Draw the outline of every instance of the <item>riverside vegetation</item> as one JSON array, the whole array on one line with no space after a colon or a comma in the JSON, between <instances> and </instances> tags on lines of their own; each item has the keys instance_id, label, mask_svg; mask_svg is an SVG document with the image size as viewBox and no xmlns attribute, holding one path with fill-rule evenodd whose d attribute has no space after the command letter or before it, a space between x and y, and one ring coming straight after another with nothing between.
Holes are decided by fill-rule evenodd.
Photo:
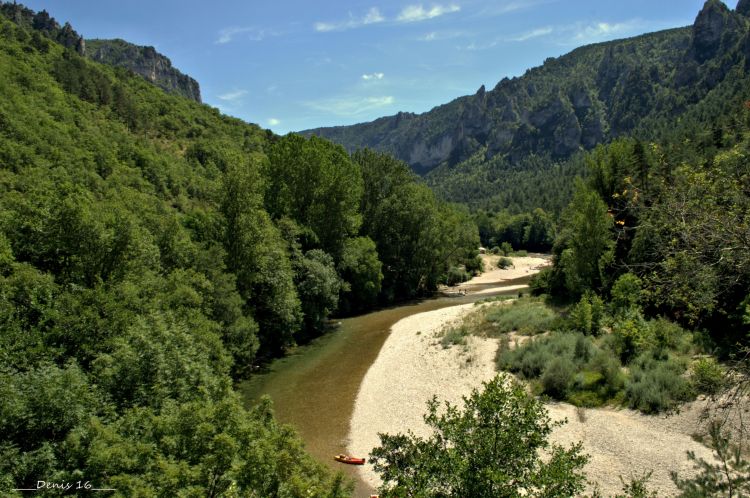
<instances>
[{"instance_id":1,"label":"riverside vegetation","mask_svg":"<svg viewBox=\"0 0 750 498\"><path fill-rule=\"evenodd\" d=\"M350 494L347 482L307 456L295 431L276 423L269 400L245 409L232 386L262 362L324 332L327 318L426 294L453 275L478 269L478 243L526 249L552 248L554 265L534 280L534 293L548 297L487 306L477 321L484 333L518 332L534 336L520 346L503 348L497 363L531 381L536 392L585 406L620 402L650 413L673 408L696 395L747 385L747 362L742 360L750 325L750 114L747 81L750 2L742 1L734 13L716 0L708 0L694 27L581 49L580 65L563 58L531 72L539 89L530 102L540 110L549 103L543 95L559 95L563 120L517 130L519 138L487 160L490 142L471 145L457 163L440 165L432 178L454 167L461 175L434 187L450 200L464 200L474 211L442 201L403 163L379 151L348 151L321 138L280 137L178 95L169 95L129 71L82 58L76 32L14 3L0 5L0 435L0 490L35 486L37 481L87 481L118 490L119 495L176 496L338 497ZM541 404L520 389L493 383L444 414L427 411L437 435L428 442L388 435L375 453L387 482L382 496L492 496L524 490L526 496L565 496L581 490L585 458L577 445L567 449L546 445L550 427ZM724 466L704 461L698 479L677 481L685 497L747 492L748 467L741 453L732 461L734 439L717 430L711 439ZM580 130L610 129L595 143L579 142L573 150L556 147L575 115ZM599 69L580 84L593 99L579 122L571 93L579 65ZM490 174L489 191L470 200L474 180ZM644 496L642 481L627 484L626 495ZM522 433L528 445L496 445ZM716 360L737 360L731 377ZM516 465L523 479L498 467L498 462ZM499 95L523 84L501 82ZM551 449L552 459L539 459L535 449ZM554 85L558 68L568 75Z\"/></svg>"}]
</instances>

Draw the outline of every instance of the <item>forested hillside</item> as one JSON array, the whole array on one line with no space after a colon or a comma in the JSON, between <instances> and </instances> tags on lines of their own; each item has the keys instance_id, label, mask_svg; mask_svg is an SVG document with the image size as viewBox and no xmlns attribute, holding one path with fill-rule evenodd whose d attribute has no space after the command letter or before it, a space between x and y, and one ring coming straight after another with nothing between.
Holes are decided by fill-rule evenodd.
<instances>
[{"instance_id":1,"label":"forested hillside","mask_svg":"<svg viewBox=\"0 0 750 498\"><path fill-rule=\"evenodd\" d=\"M259 361L281 355L299 342L321 334L332 312L349 313L431 292L453 266L474 263L478 234L468 215L441 202L403 164L380 154L364 152L351 156L341 147L317 138L280 137L190 100L167 93L129 71L88 61L69 44L58 44L58 34L0 14L0 394L0 488L35 487L40 476L59 482L85 479L100 487L114 487L124 496L216 496L226 492L246 496L342 496L343 483L306 455L296 434L275 422L268 403L246 412L233 389L233 382L245 377ZM5 3L2 13L21 7Z\"/></svg>"}]
</instances>

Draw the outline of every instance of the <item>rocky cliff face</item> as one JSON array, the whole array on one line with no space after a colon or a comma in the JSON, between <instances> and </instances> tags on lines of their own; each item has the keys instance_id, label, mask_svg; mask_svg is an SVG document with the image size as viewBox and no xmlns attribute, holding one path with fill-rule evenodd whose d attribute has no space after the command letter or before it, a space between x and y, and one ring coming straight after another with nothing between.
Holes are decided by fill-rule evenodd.
<instances>
[{"instance_id":1,"label":"rocky cliff face","mask_svg":"<svg viewBox=\"0 0 750 498\"><path fill-rule=\"evenodd\" d=\"M178 94L201 103L200 89L198 82L173 67L171 61L165 56L157 52L153 47L145 46L138 46L119 39L112 40L88 40L86 47L86 56L98 62L126 68L140 75L152 83L171 93Z\"/></svg>"},{"instance_id":2,"label":"rocky cliff face","mask_svg":"<svg viewBox=\"0 0 750 498\"><path fill-rule=\"evenodd\" d=\"M122 40L86 40L74 30L70 24L66 23L62 26L44 10L36 13L20 4L0 1L0 12L15 23L33 29L46 37L98 62L126 68L142 76L152 83L171 93L177 94L201 103L200 89L197 81L174 68L167 57L159 53L152 47L137 46Z\"/></svg>"},{"instance_id":3,"label":"rocky cliff face","mask_svg":"<svg viewBox=\"0 0 750 498\"><path fill-rule=\"evenodd\" d=\"M741 0L733 13L720 0L708 0L691 27L675 29L633 38L583 47L557 59L549 59L520 78L504 79L491 91L481 88L473 95L462 97L421 115L404 113L353 126L313 129L301 133L321 136L342 144L350 150L367 147L388 152L409 163L417 173L424 174L441 165L455 165L481 152L487 160L500 155L515 163L532 154L547 155L553 159L565 159L580 149L589 149L616 136L634 131L648 117L657 113L677 115L684 110L684 104L675 104L681 100L689 104L698 100L722 79L739 57L750 56L750 51L737 48L744 43L750 48L747 30L750 0Z\"/></svg>"}]
</instances>

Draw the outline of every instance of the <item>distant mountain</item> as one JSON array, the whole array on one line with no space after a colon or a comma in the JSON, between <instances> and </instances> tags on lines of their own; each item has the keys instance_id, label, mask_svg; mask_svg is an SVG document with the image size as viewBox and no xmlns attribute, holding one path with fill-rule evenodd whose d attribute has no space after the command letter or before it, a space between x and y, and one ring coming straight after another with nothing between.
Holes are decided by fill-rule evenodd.
<instances>
[{"instance_id":1,"label":"distant mountain","mask_svg":"<svg viewBox=\"0 0 750 498\"><path fill-rule=\"evenodd\" d=\"M98 62L129 69L152 83L168 92L180 95L201 103L200 89L197 81L174 68L167 57L159 53L152 47L135 45L120 39L108 40L86 40L67 23L62 26L44 10L35 12L18 3L0 2L0 12L18 25L29 28L58 43Z\"/></svg>"},{"instance_id":2,"label":"distant mountain","mask_svg":"<svg viewBox=\"0 0 750 498\"><path fill-rule=\"evenodd\" d=\"M142 76L152 83L171 93L177 94L201 103L200 88L198 82L172 66L170 59L159 53L152 46L138 46L120 39L106 40L95 39L86 41L86 48L85 55L93 60L114 66L124 67Z\"/></svg>"},{"instance_id":3,"label":"distant mountain","mask_svg":"<svg viewBox=\"0 0 750 498\"><path fill-rule=\"evenodd\" d=\"M426 174L438 168L441 179L450 180L452 170L461 170L463 163L500 165L504 168L525 163L530 157L544 157L549 164L566 160L580 150L586 150L616 137L641 131L651 122L676 118L698 104L735 69L745 73L750 52L749 20L750 0L742 0L732 12L720 0L708 0L692 26L653 33L633 38L586 46L561 57L547 59L542 66L530 70L520 77L502 80L489 92L483 86L473 95L462 97L423 114L401 113L362 124L306 130L301 134L323 136L352 150L365 147L388 152L405 161L418 173Z\"/></svg>"}]
</instances>

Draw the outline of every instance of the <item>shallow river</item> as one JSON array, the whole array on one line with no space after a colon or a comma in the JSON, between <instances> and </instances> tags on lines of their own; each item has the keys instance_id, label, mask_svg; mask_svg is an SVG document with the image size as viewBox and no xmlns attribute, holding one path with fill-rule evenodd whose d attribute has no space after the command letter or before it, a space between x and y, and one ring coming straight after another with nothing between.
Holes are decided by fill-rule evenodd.
<instances>
[{"instance_id":1,"label":"shallow river","mask_svg":"<svg viewBox=\"0 0 750 498\"><path fill-rule=\"evenodd\" d=\"M489 288L506 287L526 284L530 276L498 283L469 285L467 296L433 298L372 312L368 314L341 320L341 326L310 344L296 349L294 353L269 365L266 372L255 375L239 387L248 407L264 395L269 395L273 401L276 415L281 422L291 424L298 430L309 452L316 458L335 470L341 470L356 480L356 497L367 496L373 491L357 478L356 468L334 462L333 455L346 452L346 440L349 429L349 422L361 381L378 354L392 327L397 321L414 314L472 302L496 295L517 295L519 288L477 295L473 293Z\"/></svg>"}]
</instances>

